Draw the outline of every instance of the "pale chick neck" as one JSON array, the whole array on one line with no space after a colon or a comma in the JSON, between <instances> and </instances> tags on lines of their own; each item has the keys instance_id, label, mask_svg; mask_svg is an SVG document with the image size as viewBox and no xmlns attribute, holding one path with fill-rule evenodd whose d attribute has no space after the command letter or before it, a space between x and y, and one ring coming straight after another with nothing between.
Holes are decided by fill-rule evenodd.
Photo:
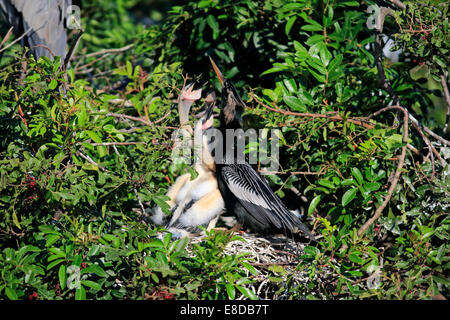
<instances>
[{"instance_id":1,"label":"pale chick neck","mask_svg":"<svg viewBox=\"0 0 450 320\"><path fill-rule=\"evenodd\" d=\"M194 154L201 154L201 160L195 162L195 170L200 173L215 172L216 169L214 159L209 150L207 138L203 131L202 126L202 120L199 120L196 124L194 130Z\"/></svg>"}]
</instances>

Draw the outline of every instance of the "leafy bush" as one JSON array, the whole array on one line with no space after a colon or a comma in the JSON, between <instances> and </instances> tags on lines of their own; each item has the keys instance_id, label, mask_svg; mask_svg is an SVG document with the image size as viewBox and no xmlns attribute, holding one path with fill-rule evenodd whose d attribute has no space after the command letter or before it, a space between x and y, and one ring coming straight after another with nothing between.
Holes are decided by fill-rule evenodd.
<instances>
[{"instance_id":1,"label":"leafy bush","mask_svg":"<svg viewBox=\"0 0 450 320\"><path fill-rule=\"evenodd\" d=\"M403 52L399 63L381 60L391 89L380 84L375 45L375 31L366 27L370 2L305 0L299 1L223 1L205 0L172 7L164 24L145 28L127 14L127 9L135 8L141 2L83 2L83 37L69 70L62 69L59 62L13 54L14 63L2 61L0 94L1 128L4 137L0 142L0 271L0 297L12 299L169 299L173 298L212 299L258 298L249 287L257 281L258 270L245 254L227 255L223 251L230 242L241 239L229 233L212 230L196 245L185 239L172 239L169 233L161 237L161 229L146 224L145 208L164 205L166 189L181 171L170 166L170 133L177 125L177 112L173 105L187 73L210 81L214 78L205 56L213 56L247 101L246 120L252 128L280 128L280 173L266 176L277 194L291 206L300 208L298 190L308 199L302 211L320 237L319 242L305 247L294 272L289 274L272 265L271 273L283 273L284 281L275 276L268 279L291 298L328 298L428 299L439 294L448 297L449 203L448 145L444 138L428 144L412 122L405 142L400 124L404 119L386 108L397 94L400 103L423 124L442 134L446 123L433 110L444 95L442 87L432 90L422 84L417 69L425 65L436 83L445 77L448 55L448 31L444 17L448 6L433 2L430 9L405 1L409 8L421 13L421 22L434 21L430 40L406 29L412 11L396 11L386 22L385 32L394 36ZM365 224L385 202L390 196L381 216L365 228ZM309 281L306 285L292 281L298 272L307 272ZM324 282L323 268L331 270ZM427 149L438 150L426 157ZM107 52L101 50L113 48L122 50ZM393 181L399 182L390 192Z\"/></svg>"}]
</instances>

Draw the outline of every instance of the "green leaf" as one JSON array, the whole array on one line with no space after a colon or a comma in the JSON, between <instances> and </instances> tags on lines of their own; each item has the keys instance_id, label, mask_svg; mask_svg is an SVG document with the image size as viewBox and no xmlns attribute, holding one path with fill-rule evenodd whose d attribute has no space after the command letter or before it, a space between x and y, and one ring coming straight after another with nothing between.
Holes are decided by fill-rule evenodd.
<instances>
[{"instance_id":1,"label":"green leaf","mask_svg":"<svg viewBox=\"0 0 450 320\"><path fill-rule=\"evenodd\" d=\"M85 132L87 133L92 140L96 143L103 143L99 135L96 133L90 130L86 130Z\"/></svg>"},{"instance_id":2,"label":"green leaf","mask_svg":"<svg viewBox=\"0 0 450 320\"><path fill-rule=\"evenodd\" d=\"M49 270L56 266L57 265L63 262L65 260L63 259L59 259L57 260L56 260L52 262L47 266L47 270Z\"/></svg>"},{"instance_id":3,"label":"green leaf","mask_svg":"<svg viewBox=\"0 0 450 320\"><path fill-rule=\"evenodd\" d=\"M257 275L258 273L258 271L250 264L246 262L242 261L240 262L243 267L250 271L253 275Z\"/></svg>"},{"instance_id":4,"label":"green leaf","mask_svg":"<svg viewBox=\"0 0 450 320\"><path fill-rule=\"evenodd\" d=\"M310 31L323 31L323 27L319 25L307 24L308 25L303 25L301 28L301 30Z\"/></svg>"},{"instance_id":5,"label":"green leaf","mask_svg":"<svg viewBox=\"0 0 450 320\"><path fill-rule=\"evenodd\" d=\"M237 285L236 286L236 287L243 295L251 300L257 300L258 298L250 289Z\"/></svg>"},{"instance_id":6,"label":"green leaf","mask_svg":"<svg viewBox=\"0 0 450 320\"><path fill-rule=\"evenodd\" d=\"M322 42L323 42L324 38L324 36L322 35L314 35L310 37L309 37L306 42L307 45L311 46L317 43Z\"/></svg>"},{"instance_id":7,"label":"green leaf","mask_svg":"<svg viewBox=\"0 0 450 320\"><path fill-rule=\"evenodd\" d=\"M10 300L18 300L18 296L14 289L9 288L11 287L6 287L5 289L5 293Z\"/></svg>"},{"instance_id":8,"label":"green leaf","mask_svg":"<svg viewBox=\"0 0 450 320\"><path fill-rule=\"evenodd\" d=\"M296 111L299 112L305 112L307 111L305 106L299 98L292 96L285 96L283 99L283 100L291 109Z\"/></svg>"},{"instance_id":9,"label":"green leaf","mask_svg":"<svg viewBox=\"0 0 450 320\"><path fill-rule=\"evenodd\" d=\"M86 300L86 293L85 289L81 284L80 287L76 290L75 295L75 300Z\"/></svg>"},{"instance_id":10,"label":"green leaf","mask_svg":"<svg viewBox=\"0 0 450 320\"><path fill-rule=\"evenodd\" d=\"M226 290L229 298L230 300L234 300L235 298L235 288L233 284L228 283L224 286L226 286Z\"/></svg>"},{"instance_id":11,"label":"green leaf","mask_svg":"<svg viewBox=\"0 0 450 320\"><path fill-rule=\"evenodd\" d=\"M318 181L319 184L328 188L333 189L335 187L333 183L330 181L326 179L322 179Z\"/></svg>"},{"instance_id":12,"label":"green leaf","mask_svg":"<svg viewBox=\"0 0 450 320\"><path fill-rule=\"evenodd\" d=\"M286 79L284 80L283 81L284 85L285 85L289 92L294 93L298 91L297 85L294 79ZM273 100L275 100L274 98Z\"/></svg>"},{"instance_id":13,"label":"green leaf","mask_svg":"<svg viewBox=\"0 0 450 320\"><path fill-rule=\"evenodd\" d=\"M372 182L364 184L364 186L363 186L366 191L370 193L377 190L381 187L381 184L377 182Z\"/></svg>"},{"instance_id":14,"label":"green leaf","mask_svg":"<svg viewBox=\"0 0 450 320\"><path fill-rule=\"evenodd\" d=\"M317 206L320 202L321 198L321 195L318 195L312 200L308 208L308 216L312 214L315 210Z\"/></svg>"},{"instance_id":15,"label":"green leaf","mask_svg":"<svg viewBox=\"0 0 450 320\"><path fill-rule=\"evenodd\" d=\"M60 235L58 234L48 234L47 236L46 243L46 247L50 247L53 244L60 239Z\"/></svg>"},{"instance_id":16,"label":"green leaf","mask_svg":"<svg viewBox=\"0 0 450 320\"><path fill-rule=\"evenodd\" d=\"M15 210L13 210L12 217L13 222L15 226L19 229L23 229L21 227L17 216Z\"/></svg>"},{"instance_id":17,"label":"green leaf","mask_svg":"<svg viewBox=\"0 0 450 320\"><path fill-rule=\"evenodd\" d=\"M326 82L326 80L325 76L317 72L310 68L308 71L316 78L319 82L324 83Z\"/></svg>"},{"instance_id":18,"label":"green leaf","mask_svg":"<svg viewBox=\"0 0 450 320\"><path fill-rule=\"evenodd\" d=\"M262 76L268 74L279 72L285 71L289 69L288 68L287 66L280 67L282 66L275 66L277 67L273 67L263 72L262 72L260 76Z\"/></svg>"},{"instance_id":19,"label":"green leaf","mask_svg":"<svg viewBox=\"0 0 450 320\"><path fill-rule=\"evenodd\" d=\"M362 185L364 181L363 176L361 172L358 168L354 167L351 170L352 174L355 178L360 186L361 185Z\"/></svg>"},{"instance_id":20,"label":"green leaf","mask_svg":"<svg viewBox=\"0 0 450 320\"><path fill-rule=\"evenodd\" d=\"M98 291L102 290L102 289L101 285L93 281L89 280L81 280L81 283L87 287L89 287L95 290L99 290Z\"/></svg>"},{"instance_id":21,"label":"green leaf","mask_svg":"<svg viewBox=\"0 0 450 320\"><path fill-rule=\"evenodd\" d=\"M57 87L58 83L56 79L52 79L49 84L48 87L49 89L53 90Z\"/></svg>"},{"instance_id":22,"label":"green leaf","mask_svg":"<svg viewBox=\"0 0 450 320\"><path fill-rule=\"evenodd\" d=\"M104 269L97 264L93 264L81 270L81 274L95 273L96 275L100 277L105 277L109 275L104 271Z\"/></svg>"},{"instance_id":23,"label":"green leaf","mask_svg":"<svg viewBox=\"0 0 450 320\"><path fill-rule=\"evenodd\" d=\"M355 185L356 185L354 179L352 178L348 178L350 179L346 179L341 182L342 186Z\"/></svg>"},{"instance_id":24,"label":"green leaf","mask_svg":"<svg viewBox=\"0 0 450 320\"><path fill-rule=\"evenodd\" d=\"M347 206L356 196L356 194L358 190L357 188L353 188L345 192L342 198L342 206Z\"/></svg>"},{"instance_id":25,"label":"green leaf","mask_svg":"<svg viewBox=\"0 0 450 320\"><path fill-rule=\"evenodd\" d=\"M448 67L446 62L437 55L433 55L433 59L443 70L447 70L447 66Z\"/></svg>"},{"instance_id":26,"label":"green leaf","mask_svg":"<svg viewBox=\"0 0 450 320\"><path fill-rule=\"evenodd\" d=\"M67 269L65 265L61 265L58 272L58 277L61 289L65 289L67 280Z\"/></svg>"},{"instance_id":27,"label":"green leaf","mask_svg":"<svg viewBox=\"0 0 450 320\"><path fill-rule=\"evenodd\" d=\"M165 247L169 247L168 246L171 240L172 236L172 234L171 233L167 233L163 240L163 243Z\"/></svg>"},{"instance_id":28,"label":"green leaf","mask_svg":"<svg viewBox=\"0 0 450 320\"><path fill-rule=\"evenodd\" d=\"M213 15L208 15L208 17L206 19L207 22L211 29L212 29L213 33L213 39L216 40L220 34L219 25L217 21Z\"/></svg>"},{"instance_id":29,"label":"green leaf","mask_svg":"<svg viewBox=\"0 0 450 320\"><path fill-rule=\"evenodd\" d=\"M290 35L289 34L293 25L297 18L297 16L293 16L288 20L287 24L286 22L285 31L286 35Z\"/></svg>"},{"instance_id":30,"label":"green leaf","mask_svg":"<svg viewBox=\"0 0 450 320\"><path fill-rule=\"evenodd\" d=\"M365 260L360 257L359 257L358 253L360 252L354 252L356 253L351 253L348 258L349 258L349 260L355 263L360 264L364 264L365 262Z\"/></svg>"},{"instance_id":31,"label":"green leaf","mask_svg":"<svg viewBox=\"0 0 450 320\"><path fill-rule=\"evenodd\" d=\"M324 66L328 66L329 63L332 57L332 56L327 47L324 43L319 43L318 42L317 47L319 51L320 60L321 60Z\"/></svg>"}]
</instances>

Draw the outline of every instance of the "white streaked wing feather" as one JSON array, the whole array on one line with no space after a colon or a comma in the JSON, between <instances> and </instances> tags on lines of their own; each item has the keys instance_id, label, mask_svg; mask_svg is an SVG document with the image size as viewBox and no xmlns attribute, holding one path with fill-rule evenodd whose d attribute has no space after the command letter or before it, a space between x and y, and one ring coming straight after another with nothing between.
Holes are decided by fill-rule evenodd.
<instances>
[{"instance_id":1,"label":"white streaked wing feather","mask_svg":"<svg viewBox=\"0 0 450 320\"><path fill-rule=\"evenodd\" d=\"M223 173L226 181L230 190L237 196L241 199L258 205L266 209L270 209L270 207L262 196L254 192L254 188L249 185L247 180L240 177L235 170L226 170L229 168L231 169L232 167L225 167Z\"/></svg>"},{"instance_id":2,"label":"white streaked wing feather","mask_svg":"<svg viewBox=\"0 0 450 320\"><path fill-rule=\"evenodd\" d=\"M296 217L291 214L281 201L273 192L268 185L256 172L251 166L246 163L238 165L229 165L222 170L222 175L230 190L242 203L250 213L260 220L255 214L261 215L265 215L265 218L270 220L276 227L281 227L281 224L291 229L298 223L295 219Z\"/></svg>"}]
</instances>

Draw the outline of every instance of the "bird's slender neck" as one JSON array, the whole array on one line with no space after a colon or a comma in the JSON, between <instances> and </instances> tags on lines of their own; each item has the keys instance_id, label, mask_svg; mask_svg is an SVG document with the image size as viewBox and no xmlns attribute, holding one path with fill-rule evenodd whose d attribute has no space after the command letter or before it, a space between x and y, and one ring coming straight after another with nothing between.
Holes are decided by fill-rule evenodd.
<instances>
[{"instance_id":1,"label":"bird's slender neck","mask_svg":"<svg viewBox=\"0 0 450 320\"><path fill-rule=\"evenodd\" d=\"M223 89L222 90L222 101L220 117L220 128L223 133L227 129L238 129L243 127L242 115L244 111L245 105L242 100L237 93L234 87L230 82L226 81Z\"/></svg>"},{"instance_id":2,"label":"bird's slender neck","mask_svg":"<svg viewBox=\"0 0 450 320\"><path fill-rule=\"evenodd\" d=\"M227 164L236 163L238 159L245 159L244 150L239 150L243 147L239 147L238 136L242 135L242 130L236 131L243 128L243 121L242 117L245 107L244 103L237 93L234 87L230 82L226 81L222 93L221 111L219 119L220 119L220 125L219 130L222 132L224 152L223 159Z\"/></svg>"}]
</instances>

